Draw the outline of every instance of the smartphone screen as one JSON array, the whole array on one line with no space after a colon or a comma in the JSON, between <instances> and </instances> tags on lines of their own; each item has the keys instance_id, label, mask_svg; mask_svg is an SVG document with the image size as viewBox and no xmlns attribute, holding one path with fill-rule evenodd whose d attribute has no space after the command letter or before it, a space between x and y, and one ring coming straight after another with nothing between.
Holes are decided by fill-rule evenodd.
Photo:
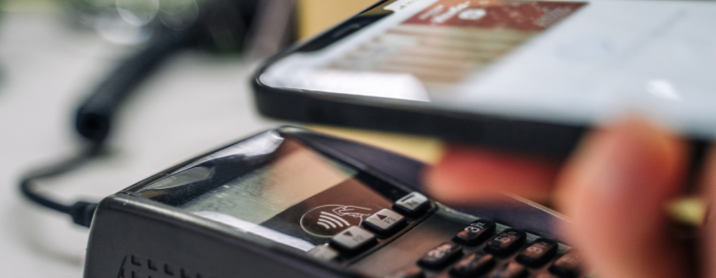
<instances>
[{"instance_id":1,"label":"smartphone screen","mask_svg":"<svg viewBox=\"0 0 716 278\"><path fill-rule=\"evenodd\" d=\"M495 0L397 0L382 3L356 17L382 15L378 19L347 35L333 35L335 41L320 47L295 51L271 64L259 78L267 86L357 97L362 96L379 103L428 107L558 123L585 125L596 124L627 113L645 114L679 131L697 137L712 137L716 132L716 30L716 2L666 1L517 1Z\"/></svg>"}]
</instances>

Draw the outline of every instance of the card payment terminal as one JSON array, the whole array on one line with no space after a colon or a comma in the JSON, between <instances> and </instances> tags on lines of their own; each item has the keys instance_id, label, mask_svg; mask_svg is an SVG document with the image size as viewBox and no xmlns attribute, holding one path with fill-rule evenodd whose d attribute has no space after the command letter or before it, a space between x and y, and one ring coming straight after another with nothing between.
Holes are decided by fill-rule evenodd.
<instances>
[{"instance_id":1,"label":"card payment terminal","mask_svg":"<svg viewBox=\"0 0 716 278\"><path fill-rule=\"evenodd\" d=\"M437 203L419 192L419 174L423 164L395 154L356 143L325 136L295 127L284 127L265 132L175 166L104 199L97 208L92 223L84 277L141 278L325 277L585 277L580 270L578 255L559 241L549 224L560 219L536 207L512 200L517 205L502 208L471 206L469 213Z\"/></svg>"}]
</instances>

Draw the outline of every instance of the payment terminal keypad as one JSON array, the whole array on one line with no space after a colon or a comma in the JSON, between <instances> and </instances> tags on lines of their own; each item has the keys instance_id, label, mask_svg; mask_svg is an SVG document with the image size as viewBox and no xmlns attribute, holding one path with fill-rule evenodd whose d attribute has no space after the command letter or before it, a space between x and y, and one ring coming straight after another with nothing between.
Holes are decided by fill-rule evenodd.
<instances>
[{"instance_id":1,"label":"payment terminal keypad","mask_svg":"<svg viewBox=\"0 0 716 278\"><path fill-rule=\"evenodd\" d=\"M454 235L453 242L444 242L427 251L412 265L404 267L385 277L396 278L432 278L445 277L462 278L471 277L494 278L572 278L581 277L579 257L572 251L565 252L558 243L552 240L531 235L522 230L510 228L488 220L479 219L470 223ZM325 261L334 260L341 255L356 256L361 252L394 235L425 212L430 205L428 200L424 195L413 192L395 202L393 209L383 208L365 218L359 226L352 226L332 237L329 245L320 245L309 251L309 255Z\"/></svg>"},{"instance_id":2,"label":"payment terminal keypad","mask_svg":"<svg viewBox=\"0 0 716 278\"><path fill-rule=\"evenodd\" d=\"M403 269L388 277L446 277L460 278L471 277L494 278L572 278L581 277L580 262L576 252L570 250L565 246L561 246L555 241L537 236L483 219L478 219L468 224L463 230L456 233L452 242L443 243L429 250L417 261L416 265ZM400 200L410 200L413 196L409 195Z\"/></svg>"},{"instance_id":3,"label":"payment terminal keypad","mask_svg":"<svg viewBox=\"0 0 716 278\"><path fill-rule=\"evenodd\" d=\"M491 239L476 247L465 246L461 251L466 256L457 255L441 264L433 264L429 269L424 262L425 255L416 265L424 266L427 271L434 274L429 274L425 277L452 277L461 278L470 277L493 278L572 278L581 277L580 262L577 253L573 251L566 251L562 256L556 256L560 245L556 242L548 239L531 236L530 240L525 232L520 230L507 228L497 233ZM446 250L458 249L459 244L443 244L429 252L440 249ZM457 235L454 240L459 241ZM550 264L546 263L555 260Z\"/></svg>"}]
</instances>

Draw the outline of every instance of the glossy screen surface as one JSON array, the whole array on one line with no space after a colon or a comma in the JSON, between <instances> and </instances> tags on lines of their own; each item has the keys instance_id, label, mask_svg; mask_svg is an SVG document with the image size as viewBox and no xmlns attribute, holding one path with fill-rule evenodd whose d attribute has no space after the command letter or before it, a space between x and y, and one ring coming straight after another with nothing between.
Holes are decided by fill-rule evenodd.
<instances>
[{"instance_id":1,"label":"glossy screen surface","mask_svg":"<svg viewBox=\"0 0 716 278\"><path fill-rule=\"evenodd\" d=\"M694 135L711 137L716 133L716 77L716 27L716 2L699 1L530 1L484 0L396 0L379 6L368 13L390 13L371 24L320 49L295 52L273 63L259 79L266 85L290 89L302 89L349 96L366 96L381 104L398 104L454 110L570 124L594 124L628 113L641 113L657 119L677 130Z\"/></svg>"},{"instance_id":2,"label":"glossy screen surface","mask_svg":"<svg viewBox=\"0 0 716 278\"><path fill-rule=\"evenodd\" d=\"M255 234L282 244L306 251L318 244L326 243L333 235L352 225L359 225L365 217L383 208L390 207L392 202L355 178L356 171L335 162L294 140L284 138L270 132L227 148L180 169L170 175L143 188L136 192L145 197L180 208L190 213L229 225L245 232Z\"/></svg>"}]
</instances>

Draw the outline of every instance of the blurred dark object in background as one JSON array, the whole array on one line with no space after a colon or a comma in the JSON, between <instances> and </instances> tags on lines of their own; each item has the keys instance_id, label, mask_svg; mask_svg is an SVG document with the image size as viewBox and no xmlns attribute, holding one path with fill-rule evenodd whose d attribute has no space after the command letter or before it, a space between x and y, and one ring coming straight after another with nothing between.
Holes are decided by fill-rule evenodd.
<instances>
[{"instance_id":1,"label":"blurred dark object in background","mask_svg":"<svg viewBox=\"0 0 716 278\"><path fill-rule=\"evenodd\" d=\"M221 50L237 50L243 47L247 36L256 41L260 41L261 49L260 53L265 53L272 48L273 52L263 55L269 55L293 41L294 33L293 22L294 0L231 0L225 1L201 0L65 0L65 9L71 23L76 27L96 30L98 34L109 41L120 44L131 45L141 44L159 37L168 30L181 31L193 28L197 25L204 25L213 39L211 46Z\"/></svg>"},{"instance_id":2,"label":"blurred dark object in background","mask_svg":"<svg viewBox=\"0 0 716 278\"><path fill-rule=\"evenodd\" d=\"M76 128L80 135L93 142L100 143L105 139L110 130L112 119L118 108L136 85L150 74L158 64L176 51L195 48L221 52L238 52L248 44L250 53L260 56L270 55L292 41L291 16L293 8L292 0L208 0L201 3L196 13L189 12L191 5L183 5L171 16L167 15L162 19L162 14L169 14L143 6L144 17L120 8L119 4L126 0L120 0L116 9L120 15L124 13L128 23L156 22L153 31L156 35L145 48L127 59L104 80L78 109L76 121ZM161 20L148 19L150 11ZM250 38L247 44L247 33Z\"/></svg>"},{"instance_id":3,"label":"blurred dark object in background","mask_svg":"<svg viewBox=\"0 0 716 278\"><path fill-rule=\"evenodd\" d=\"M295 24L297 17L295 12L296 8L296 0L263 0L258 2L257 12L253 21L252 28L250 28L247 37L246 51L248 56L254 58L262 58L270 56L296 40L296 31Z\"/></svg>"},{"instance_id":4,"label":"blurred dark object in background","mask_svg":"<svg viewBox=\"0 0 716 278\"><path fill-rule=\"evenodd\" d=\"M80 23L91 24L101 33L105 26L120 26L119 30L132 30L124 27L132 27L136 31L124 33L135 36L104 36L111 39L121 38L118 43L137 43L151 36L145 47L122 61L89 95L79 106L76 113L75 129L89 144L77 155L53 165L35 170L24 176L20 182L20 191L30 200L45 207L70 215L76 224L88 227L96 204L79 200L70 206L46 197L36 189L35 180L55 177L72 171L89 160L101 154L106 139L110 135L116 113L138 85L146 78L164 61L179 51L191 49L207 50L218 53L239 53L247 45L254 49L249 51L259 56L270 55L292 41L293 36L292 27L293 0L206 0L198 3L191 0L118 0L115 5L90 5L83 0L71 3L80 8L73 11L89 14L97 13L93 21L83 14L79 17ZM100 10L84 9L88 7L96 8ZM101 25L108 22L116 22L108 25ZM113 13L106 17L102 13Z\"/></svg>"}]
</instances>

